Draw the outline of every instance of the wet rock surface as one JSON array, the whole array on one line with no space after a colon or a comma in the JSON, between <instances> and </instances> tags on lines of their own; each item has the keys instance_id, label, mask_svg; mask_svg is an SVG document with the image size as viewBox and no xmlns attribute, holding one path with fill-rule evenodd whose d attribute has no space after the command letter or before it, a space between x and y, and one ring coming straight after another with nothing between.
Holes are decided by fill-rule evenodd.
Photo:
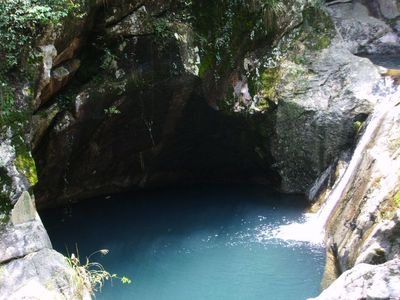
<instances>
[{"instance_id":1,"label":"wet rock surface","mask_svg":"<svg viewBox=\"0 0 400 300\"><path fill-rule=\"evenodd\" d=\"M374 137L371 141L366 152L364 153L356 174L351 180L334 213L330 218L327 229L328 238L328 245L335 245L341 270L346 270L361 262L369 263L386 261L399 255L397 231L397 217L398 204L395 199L398 191L399 177L398 171L400 167L398 148L395 144L400 139L398 127L400 123L398 118L399 106L394 106L386 115Z\"/></svg>"}]
</instances>

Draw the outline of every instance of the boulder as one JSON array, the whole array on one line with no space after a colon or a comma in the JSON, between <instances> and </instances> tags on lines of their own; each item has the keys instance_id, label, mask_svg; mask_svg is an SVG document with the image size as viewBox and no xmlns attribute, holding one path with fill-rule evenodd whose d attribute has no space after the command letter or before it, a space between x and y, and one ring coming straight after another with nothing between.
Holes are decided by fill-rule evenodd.
<instances>
[{"instance_id":1,"label":"boulder","mask_svg":"<svg viewBox=\"0 0 400 300\"><path fill-rule=\"evenodd\" d=\"M37 300L49 299L60 300L86 300L91 299L90 293L84 286L73 269L67 262L65 257L53 250L45 248L29 254L19 259L16 259L0 265L0 299L9 300L18 300L22 299Z\"/></svg>"},{"instance_id":2,"label":"boulder","mask_svg":"<svg viewBox=\"0 0 400 300\"><path fill-rule=\"evenodd\" d=\"M148 34L152 33L152 28L148 26L149 22L149 16L145 6L141 6L141 7L134 11L129 15L123 18L121 21L114 25L107 28L105 33L109 36L116 37L127 37Z\"/></svg>"},{"instance_id":3,"label":"boulder","mask_svg":"<svg viewBox=\"0 0 400 300\"><path fill-rule=\"evenodd\" d=\"M4 228L0 232L0 264L5 262L23 257L28 254L46 248L51 248L51 244L46 231L35 209L33 201L27 192L23 192L11 212L11 222Z\"/></svg>"},{"instance_id":4,"label":"boulder","mask_svg":"<svg viewBox=\"0 0 400 300\"><path fill-rule=\"evenodd\" d=\"M282 178L282 184L281 189L286 192L304 192L308 190L314 181L340 154L344 150L351 146L354 140L354 134L353 123L361 116L369 114L373 109L376 99L372 92L380 77L378 70L369 60L352 55L349 51L333 42L331 46L310 58L309 66L305 67L284 59L280 66L280 71L281 80L276 91L276 97L278 104L276 116L275 134L272 145L272 153L276 161L276 167Z\"/></svg>"},{"instance_id":5,"label":"boulder","mask_svg":"<svg viewBox=\"0 0 400 300\"><path fill-rule=\"evenodd\" d=\"M37 109L38 108L46 103L50 99L66 85L73 77L75 73L80 67L80 59L73 59L66 62L62 65L55 68L51 70L50 78L48 83L41 91L39 102L35 105L38 105Z\"/></svg>"},{"instance_id":6,"label":"boulder","mask_svg":"<svg viewBox=\"0 0 400 300\"><path fill-rule=\"evenodd\" d=\"M369 9L358 1L354 3L340 3L329 7L329 11L343 40L343 44L354 54L394 54L399 53L400 47L398 33L394 31L388 23L375 17L371 16ZM387 14L386 8L390 5L388 1L381 1L383 10Z\"/></svg>"},{"instance_id":7,"label":"boulder","mask_svg":"<svg viewBox=\"0 0 400 300\"><path fill-rule=\"evenodd\" d=\"M394 0L378 0L380 10L384 18L391 19L398 18L396 17L400 16L399 7L398 1Z\"/></svg>"},{"instance_id":8,"label":"boulder","mask_svg":"<svg viewBox=\"0 0 400 300\"><path fill-rule=\"evenodd\" d=\"M328 288L313 300L346 300L350 299L381 300L389 300L400 299L400 259L394 259L380 265L372 265L363 263L357 265L352 269L345 272Z\"/></svg>"},{"instance_id":9,"label":"boulder","mask_svg":"<svg viewBox=\"0 0 400 300\"><path fill-rule=\"evenodd\" d=\"M10 222L4 227L0 227L0 299L33 299L91 299L90 293L77 276L76 272L68 263L66 258L52 249L51 243L46 231L36 211L34 203L28 192L23 192L11 212Z\"/></svg>"}]
</instances>

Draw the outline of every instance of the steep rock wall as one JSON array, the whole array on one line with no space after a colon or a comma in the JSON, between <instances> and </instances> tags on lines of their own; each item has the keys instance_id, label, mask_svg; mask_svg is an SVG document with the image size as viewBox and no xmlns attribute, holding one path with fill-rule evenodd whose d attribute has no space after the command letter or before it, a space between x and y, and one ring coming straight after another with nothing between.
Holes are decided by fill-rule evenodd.
<instances>
[{"instance_id":1,"label":"steep rock wall","mask_svg":"<svg viewBox=\"0 0 400 300\"><path fill-rule=\"evenodd\" d=\"M271 183L286 192L305 192L321 172L344 150L352 146L355 137L354 123L364 119L371 111L374 104L368 95L380 77L376 68L367 60L354 57L346 47L327 13L309 1L295 1L258 12L257 6L243 6L235 2L193 6L192 10L169 3L164 4L160 18L160 8L152 2L128 5L110 3L104 11L93 18L92 38L81 50L80 55L71 57L79 69L55 66L50 73L54 77L44 90L44 94L57 91L76 72L74 79L61 93L45 96L52 100L41 107L34 116L33 145L40 181L36 189L37 201L40 206L52 205L55 199L62 202L138 187L175 182L187 183L205 180L220 181L232 180ZM72 38L72 44L86 39L83 33ZM241 26L242 18L255 18L252 24ZM216 15L214 23L205 22L208 14ZM81 168L81 160L87 161L87 167ZM232 13L220 15L221 8ZM215 40L212 47L204 40ZM66 148L63 153L57 151L61 147Z\"/></svg>"},{"instance_id":2,"label":"steep rock wall","mask_svg":"<svg viewBox=\"0 0 400 300\"><path fill-rule=\"evenodd\" d=\"M383 94L371 121L375 124L362 153L357 159L357 167L354 173L344 184L344 189L327 223L326 233L328 252L328 257L324 281L324 285L328 286L334 278L333 273L340 277L318 299L342 299L343 295L338 295L336 289L340 286L354 297L372 299L377 295L382 299L396 299L400 291L394 283L398 278L398 264L397 260L400 254L399 237L399 189L400 172L398 139L399 141L399 98L400 94L397 87L397 92L387 95ZM372 282L368 283L372 276L376 282L381 282L377 290L373 290L374 286ZM355 282L350 278L364 278ZM344 175L340 180L346 180ZM362 264L369 264L362 268ZM328 202L330 196L328 191Z\"/></svg>"},{"instance_id":3,"label":"steep rock wall","mask_svg":"<svg viewBox=\"0 0 400 300\"><path fill-rule=\"evenodd\" d=\"M161 7L150 1L135 6L110 2L104 10L93 18L91 38L72 61L81 61L73 79L60 93L46 96L47 102L40 104L34 116L34 128L32 134L33 149L38 168L39 182L35 189L38 206L45 206L131 188L173 183L187 183L203 181L240 181L278 184L280 178L271 168L270 137L272 132L273 120L270 113L252 115L246 114L233 114L228 111L220 112L212 105L210 85L223 86L217 93L225 95L224 84L210 75L218 71L224 79L237 67L238 59L248 47L241 46L230 50L234 58L228 55L222 59L232 59L227 70L220 70L217 65L206 65L206 57L217 54L208 49L202 49L195 30L205 30L198 24L189 22L190 17L203 19L217 8L223 6L246 16L259 17L245 31L234 32L241 23L234 24L226 34L233 42L244 36L247 41L254 26L264 26L262 17L257 10L259 4L242 6L227 0L213 8L194 5L190 8L160 1ZM64 83L58 79L60 73L64 73L66 82L72 72L60 72L50 54L51 78L43 93L56 92ZM294 25L289 18L282 18L280 31L290 30ZM257 38L258 43L251 43L251 49L269 41ZM76 35L71 41L86 39ZM208 34L212 28L210 23L207 31L200 34ZM221 95L220 104L225 100Z\"/></svg>"}]
</instances>

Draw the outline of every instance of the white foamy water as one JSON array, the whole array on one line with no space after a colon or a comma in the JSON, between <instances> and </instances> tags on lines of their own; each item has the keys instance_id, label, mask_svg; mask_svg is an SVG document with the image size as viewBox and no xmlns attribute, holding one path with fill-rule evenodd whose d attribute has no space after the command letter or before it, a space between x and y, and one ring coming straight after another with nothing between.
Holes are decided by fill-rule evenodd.
<instances>
[{"instance_id":1,"label":"white foamy water","mask_svg":"<svg viewBox=\"0 0 400 300\"><path fill-rule=\"evenodd\" d=\"M304 222L300 223L297 222L280 226L273 232L274 237L285 240L290 240L308 242L312 244L323 244L325 232L325 227L328 220L355 174L362 159L363 154L367 147L374 138L377 132L389 111L390 111L400 98L400 92L399 88L393 89L392 82L382 81L383 87L383 91L389 91L389 96L383 95L379 99L369 122L364 133L361 138L344 173L335 184L332 190L324 204L316 214L304 214Z\"/></svg>"}]
</instances>

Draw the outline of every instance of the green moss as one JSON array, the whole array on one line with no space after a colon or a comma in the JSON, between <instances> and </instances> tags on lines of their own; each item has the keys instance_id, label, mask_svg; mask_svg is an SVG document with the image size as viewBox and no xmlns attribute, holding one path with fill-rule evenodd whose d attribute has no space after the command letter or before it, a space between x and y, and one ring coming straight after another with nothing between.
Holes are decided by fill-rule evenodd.
<instances>
[{"instance_id":1,"label":"green moss","mask_svg":"<svg viewBox=\"0 0 400 300\"><path fill-rule=\"evenodd\" d=\"M18 171L20 172L26 177L30 184L32 186L36 184L38 180L37 177L35 162L34 161L29 152L28 154L24 155L19 155L17 156L15 161L15 165Z\"/></svg>"},{"instance_id":2,"label":"green moss","mask_svg":"<svg viewBox=\"0 0 400 300\"><path fill-rule=\"evenodd\" d=\"M26 178L31 186L35 185L37 182L37 176L35 163L32 157L28 143L25 141L24 137L25 137L24 133L26 130L27 121L27 117L26 119L20 121L18 128L16 125L13 129L14 135L11 142L15 149L16 158L14 162L15 166L20 173Z\"/></svg>"},{"instance_id":3,"label":"green moss","mask_svg":"<svg viewBox=\"0 0 400 300\"><path fill-rule=\"evenodd\" d=\"M262 83L262 94L264 98L270 99L274 99L276 95L276 89L281 79L280 69L276 68L270 68L263 71L260 77L261 85Z\"/></svg>"},{"instance_id":4,"label":"green moss","mask_svg":"<svg viewBox=\"0 0 400 300\"><path fill-rule=\"evenodd\" d=\"M260 76L253 76L250 78L248 83L249 87L249 91L251 95L258 95L259 97L257 104L257 108L263 111L266 111L271 108L271 100L273 103L276 99L278 86L282 80L282 76L280 68L266 68L260 72Z\"/></svg>"},{"instance_id":5,"label":"green moss","mask_svg":"<svg viewBox=\"0 0 400 300\"><path fill-rule=\"evenodd\" d=\"M257 104L257 108L261 110L261 111L265 111L269 109L270 107L270 103L267 98L261 98L258 102Z\"/></svg>"},{"instance_id":6,"label":"green moss","mask_svg":"<svg viewBox=\"0 0 400 300\"><path fill-rule=\"evenodd\" d=\"M193 2L192 9L194 31L196 32L196 43L200 50L200 68L199 76L203 77L212 72L216 81L225 74L235 68L240 57L260 43L270 40L274 33L273 28L266 28L266 24L264 20L265 11L273 11L279 1L266 1L265 6L260 3L253 6L250 1L232 0L224 0L220 1L199 1ZM269 6L269 2L275 2Z\"/></svg>"},{"instance_id":7,"label":"green moss","mask_svg":"<svg viewBox=\"0 0 400 300\"><path fill-rule=\"evenodd\" d=\"M399 209L400 205L400 191L398 191L395 195L393 199L395 204Z\"/></svg>"},{"instance_id":8,"label":"green moss","mask_svg":"<svg viewBox=\"0 0 400 300\"><path fill-rule=\"evenodd\" d=\"M390 198L389 198L379 210L381 218L390 220L391 219L393 218L398 208L399 210L400 206L400 190L399 190Z\"/></svg>"},{"instance_id":9,"label":"green moss","mask_svg":"<svg viewBox=\"0 0 400 300\"><path fill-rule=\"evenodd\" d=\"M303 18L304 20L302 29L303 31L302 39L304 40L304 44L308 49L313 50L321 50L326 48L330 46L331 41L335 34L335 28L333 23L329 15L319 7L311 7L303 11Z\"/></svg>"},{"instance_id":10,"label":"green moss","mask_svg":"<svg viewBox=\"0 0 400 300\"><path fill-rule=\"evenodd\" d=\"M362 128L364 123L365 122L359 121L355 121L353 124L353 128L356 134L358 134Z\"/></svg>"}]
</instances>

